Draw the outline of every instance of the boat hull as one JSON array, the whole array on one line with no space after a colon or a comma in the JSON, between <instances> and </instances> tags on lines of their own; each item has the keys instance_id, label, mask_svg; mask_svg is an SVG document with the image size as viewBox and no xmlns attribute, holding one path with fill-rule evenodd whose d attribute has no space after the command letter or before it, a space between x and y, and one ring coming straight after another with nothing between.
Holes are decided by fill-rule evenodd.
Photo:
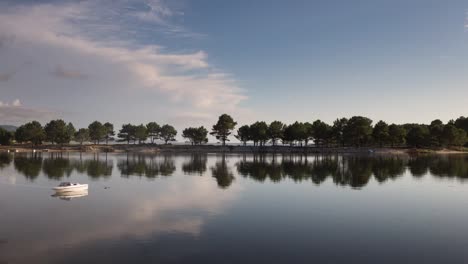
<instances>
[{"instance_id":1,"label":"boat hull","mask_svg":"<svg viewBox=\"0 0 468 264\"><path fill-rule=\"evenodd\" d=\"M82 184L78 186L70 186L54 187L53 190L57 192L72 192L83 191L88 190L88 184Z\"/></svg>"}]
</instances>

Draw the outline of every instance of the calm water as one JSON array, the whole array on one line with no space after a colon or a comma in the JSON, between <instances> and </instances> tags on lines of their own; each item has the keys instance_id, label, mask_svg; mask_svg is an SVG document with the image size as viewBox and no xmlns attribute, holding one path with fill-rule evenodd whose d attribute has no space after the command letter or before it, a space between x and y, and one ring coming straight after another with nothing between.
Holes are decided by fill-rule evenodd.
<instances>
[{"instance_id":1,"label":"calm water","mask_svg":"<svg viewBox=\"0 0 468 264\"><path fill-rule=\"evenodd\" d=\"M41 155L0 155L0 263L314 263L468 263L468 155L407 157L399 156L327 156L179 155L163 156L72 154L55 155L48 153ZM50 188L62 181L74 181L90 184L90 192L79 197L56 197Z\"/></svg>"}]
</instances>

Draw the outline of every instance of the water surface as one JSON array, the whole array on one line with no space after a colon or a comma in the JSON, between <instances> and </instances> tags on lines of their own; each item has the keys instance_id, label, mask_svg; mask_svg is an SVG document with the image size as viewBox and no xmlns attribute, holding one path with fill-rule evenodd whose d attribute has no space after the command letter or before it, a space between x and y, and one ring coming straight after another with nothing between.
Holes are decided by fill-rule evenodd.
<instances>
[{"instance_id":1,"label":"water surface","mask_svg":"<svg viewBox=\"0 0 468 264\"><path fill-rule=\"evenodd\" d=\"M0 263L297 263L466 263L468 259L468 155L432 156L362 156L238 155L204 154L192 155L80 154L0 154ZM89 192L78 197L55 196L51 188L63 181L73 181L90 184Z\"/></svg>"}]
</instances>

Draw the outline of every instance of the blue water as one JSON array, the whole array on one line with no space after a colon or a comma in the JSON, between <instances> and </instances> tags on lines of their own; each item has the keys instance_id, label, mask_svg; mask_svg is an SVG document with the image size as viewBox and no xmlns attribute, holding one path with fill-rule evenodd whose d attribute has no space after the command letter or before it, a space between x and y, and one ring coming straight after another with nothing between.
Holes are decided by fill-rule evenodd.
<instances>
[{"instance_id":1,"label":"blue water","mask_svg":"<svg viewBox=\"0 0 468 264\"><path fill-rule=\"evenodd\" d=\"M0 263L464 263L468 263L468 155L424 156L370 156L228 155L214 154L145 156L133 154L28 154L0 155ZM90 184L89 192L78 197L55 196L51 188L63 180Z\"/></svg>"}]
</instances>

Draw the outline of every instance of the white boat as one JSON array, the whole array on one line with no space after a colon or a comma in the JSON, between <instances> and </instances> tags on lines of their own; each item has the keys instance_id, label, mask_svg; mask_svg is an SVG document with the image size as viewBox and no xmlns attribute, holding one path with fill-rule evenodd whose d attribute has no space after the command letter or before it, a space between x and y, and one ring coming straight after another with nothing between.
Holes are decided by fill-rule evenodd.
<instances>
[{"instance_id":1,"label":"white boat","mask_svg":"<svg viewBox=\"0 0 468 264\"><path fill-rule=\"evenodd\" d=\"M73 192L77 191L88 190L88 184L84 184L67 182L63 182L59 184L59 186L53 188L54 191L59 192Z\"/></svg>"}]
</instances>

